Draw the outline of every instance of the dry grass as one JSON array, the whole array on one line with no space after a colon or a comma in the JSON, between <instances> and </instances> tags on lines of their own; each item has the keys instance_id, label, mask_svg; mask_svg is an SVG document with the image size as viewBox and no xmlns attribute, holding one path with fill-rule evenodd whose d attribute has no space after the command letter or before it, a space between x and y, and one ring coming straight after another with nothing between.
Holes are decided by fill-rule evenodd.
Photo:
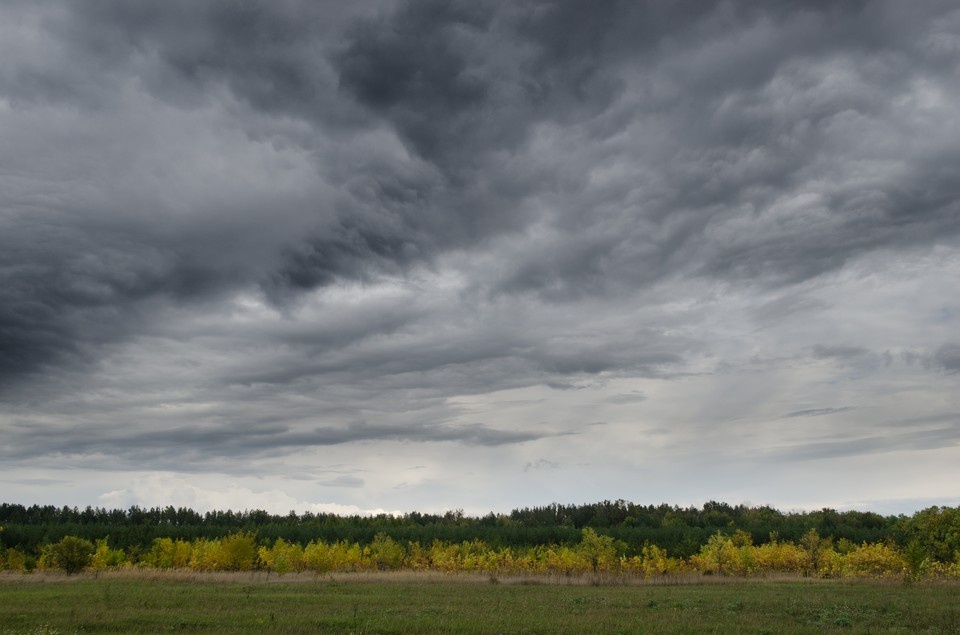
<instances>
[{"instance_id":1,"label":"dry grass","mask_svg":"<svg viewBox=\"0 0 960 635\"><path fill-rule=\"evenodd\" d=\"M496 575L487 573L399 570L391 571L334 572L318 574L311 572L288 573L282 576L264 571L204 572L187 569L161 569L129 567L96 571L89 569L80 574L70 575L54 570L35 571L30 573L0 572L0 584L67 583L93 579L224 584L291 584L320 582L350 584L453 584L474 585L479 584L581 586L669 586L758 584L778 582L811 583L862 583L876 585L903 585L900 580L857 579L824 580L787 573L779 573L757 578L743 578L728 576L706 576L696 573L647 577L629 575L599 574L564 575L560 574ZM959 580L946 580L941 584L960 586Z\"/></svg>"}]
</instances>

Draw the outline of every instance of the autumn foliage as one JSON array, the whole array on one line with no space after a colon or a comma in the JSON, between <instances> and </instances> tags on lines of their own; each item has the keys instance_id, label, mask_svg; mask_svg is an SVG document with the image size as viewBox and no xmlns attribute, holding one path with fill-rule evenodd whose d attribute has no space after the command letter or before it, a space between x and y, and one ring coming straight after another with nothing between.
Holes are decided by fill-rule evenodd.
<instances>
[{"instance_id":1,"label":"autumn foliage","mask_svg":"<svg viewBox=\"0 0 960 635\"><path fill-rule=\"evenodd\" d=\"M787 574L824 578L851 578L912 579L960 577L960 513L950 508L929 508L909 518L901 517L886 540L859 541L824 534L813 526L794 539L783 539L775 530L761 540L742 528L717 528L688 553L679 555L649 540L632 544L619 538L615 530L587 526L576 530L577 541L548 540L531 544L513 544L502 538L517 535L510 523L490 528L493 541L476 538L458 540L403 540L401 529L377 531L366 540L296 540L297 524L290 523L290 537L263 536L255 529L235 530L221 536L155 537L146 544L113 545L107 536L91 540L70 534L28 550L14 544L0 548L0 569L19 571L51 569L75 573L85 569L102 570L130 567L167 570L218 571L259 571L278 576L307 572L319 575L336 572L388 571L402 570L484 574L492 577L534 575L561 578L588 576L598 581L628 578L649 580L684 575L755 577ZM455 530L473 522L458 514L447 520Z\"/></svg>"}]
</instances>

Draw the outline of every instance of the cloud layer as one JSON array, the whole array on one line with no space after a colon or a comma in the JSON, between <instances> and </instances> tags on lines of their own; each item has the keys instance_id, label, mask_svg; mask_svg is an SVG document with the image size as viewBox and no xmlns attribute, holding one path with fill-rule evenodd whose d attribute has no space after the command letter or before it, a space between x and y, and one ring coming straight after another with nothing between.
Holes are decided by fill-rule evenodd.
<instances>
[{"instance_id":1,"label":"cloud layer","mask_svg":"<svg viewBox=\"0 0 960 635\"><path fill-rule=\"evenodd\" d=\"M64 3L11 2L0 8L0 355L0 477L13 497L76 504L117 499L116 475L140 484L204 477L207 491L283 491L286 500L374 509L476 509L618 497L681 503L723 498L799 506L955 495L929 487L929 469L957 463L958 426L960 174L960 12L951 3L641 2L167 2L149 7L108 0Z\"/></svg>"}]
</instances>

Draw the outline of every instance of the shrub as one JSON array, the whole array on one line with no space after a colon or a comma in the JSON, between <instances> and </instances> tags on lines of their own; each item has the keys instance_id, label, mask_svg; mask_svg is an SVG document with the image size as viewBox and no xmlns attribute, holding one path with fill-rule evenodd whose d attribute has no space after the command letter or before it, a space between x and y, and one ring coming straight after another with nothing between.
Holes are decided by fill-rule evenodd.
<instances>
[{"instance_id":1,"label":"shrub","mask_svg":"<svg viewBox=\"0 0 960 635\"><path fill-rule=\"evenodd\" d=\"M90 564L95 551L94 544L87 540L72 536L65 536L60 542L48 545L44 549L41 561L42 566L61 569L69 575L80 572Z\"/></svg>"}]
</instances>

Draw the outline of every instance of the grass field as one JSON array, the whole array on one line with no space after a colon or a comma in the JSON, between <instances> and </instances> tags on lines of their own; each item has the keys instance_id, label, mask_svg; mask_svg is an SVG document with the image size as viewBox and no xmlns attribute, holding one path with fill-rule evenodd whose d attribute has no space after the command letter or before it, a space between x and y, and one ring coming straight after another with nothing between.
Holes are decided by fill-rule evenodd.
<instances>
[{"instance_id":1,"label":"grass field","mask_svg":"<svg viewBox=\"0 0 960 635\"><path fill-rule=\"evenodd\" d=\"M190 633L822 633L960 633L960 586L954 585L812 581L796 580L627 585L556 584L526 579L493 581L483 577L416 574L343 575L321 578L288 576L280 580L260 574L117 574L99 576L0 575L0 634L137 633L183 632Z\"/></svg>"}]
</instances>

